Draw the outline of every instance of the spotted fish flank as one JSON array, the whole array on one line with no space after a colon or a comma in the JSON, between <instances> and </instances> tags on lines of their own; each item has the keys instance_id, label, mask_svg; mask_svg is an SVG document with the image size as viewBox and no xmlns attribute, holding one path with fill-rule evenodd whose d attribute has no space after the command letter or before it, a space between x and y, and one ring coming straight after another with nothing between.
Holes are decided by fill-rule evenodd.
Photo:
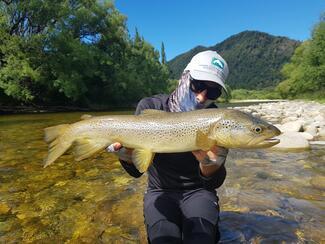
<instances>
[{"instance_id":1,"label":"spotted fish flank","mask_svg":"<svg viewBox=\"0 0 325 244\"><path fill-rule=\"evenodd\" d=\"M280 141L272 138L273 137L279 135L280 131L272 125L262 120L245 113L236 110L228 109L205 109L188 112L171 113L155 110L145 110L140 116L130 115L119 115L109 116L89 117L79 122L73 124L50 127L45 129L45 139L49 144L49 152L48 156L45 160L45 167L52 163L66 151L71 145L75 145L74 148L76 160L82 160L91 156L97 152L105 148L112 143L119 142L126 147L135 149L132 154L132 159L136 167L142 172L146 171L153 159L155 153L171 153L191 151L201 149L208 150L211 146L216 145L222 146L228 148L260 148L273 146Z\"/></svg>"}]
</instances>

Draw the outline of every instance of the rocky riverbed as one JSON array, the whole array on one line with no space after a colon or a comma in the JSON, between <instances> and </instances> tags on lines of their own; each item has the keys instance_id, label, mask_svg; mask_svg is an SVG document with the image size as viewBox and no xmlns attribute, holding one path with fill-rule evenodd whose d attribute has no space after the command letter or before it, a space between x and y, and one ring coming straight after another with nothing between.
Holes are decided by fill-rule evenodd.
<instances>
[{"instance_id":1,"label":"rocky riverbed","mask_svg":"<svg viewBox=\"0 0 325 244\"><path fill-rule=\"evenodd\" d=\"M318 144L325 145L325 105L316 102L296 101L280 101L282 102L264 103L243 107L235 107L235 108L252 114L255 116L260 117L270 122L279 128L283 133L278 137L281 142L273 147L275 149L291 150L289 149L298 150L302 149L304 150L309 149L311 144Z\"/></svg>"}]
</instances>

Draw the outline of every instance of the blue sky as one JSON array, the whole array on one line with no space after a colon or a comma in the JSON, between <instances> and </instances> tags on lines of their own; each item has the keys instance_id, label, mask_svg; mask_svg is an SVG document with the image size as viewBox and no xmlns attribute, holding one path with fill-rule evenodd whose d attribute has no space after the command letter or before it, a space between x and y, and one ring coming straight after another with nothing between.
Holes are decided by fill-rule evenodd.
<instances>
[{"instance_id":1,"label":"blue sky","mask_svg":"<svg viewBox=\"0 0 325 244\"><path fill-rule=\"evenodd\" d=\"M237 33L247 30L256 30L279 36L285 36L293 39L302 41L310 38L311 31L315 23L317 23L322 12L325 12L325 0L213 0L132 0L115 0L115 6L121 13L127 16L127 26L132 37L134 36L135 28L137 28L139 33L160 52L162 42L164 42L167 59L168 60L193 48L198 45L211 46L216 44Z\"/></svg>"}]
</instances>

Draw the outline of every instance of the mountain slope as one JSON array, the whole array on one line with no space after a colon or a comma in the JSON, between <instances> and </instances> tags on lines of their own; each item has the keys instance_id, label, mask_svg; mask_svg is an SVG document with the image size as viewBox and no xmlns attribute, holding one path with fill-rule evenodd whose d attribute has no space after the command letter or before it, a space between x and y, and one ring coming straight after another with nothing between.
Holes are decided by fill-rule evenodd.
<instances>
[{"instance_id":1,"label":"mountain slope","mask_svg":"<svg viewBox=\"0 0 325 244\"><path fill-rule=\"evenodd\" d=\"M226 83L233 89L243 88L248 89L259 89L267 87L273 87L281 81L281 76L280 71L284 63L289 62L290 59L295 49L300 43L300 42L283 37L273 36L266 33L255 31L245 31L230 37L222 42L210 47L197 46L193 49L174 58L167 63L171 72L171 78L178 79L181 73L187 64L196 53L206 50L214 50L221 54L229 65L230 73Z\"/></svg>"}]
</instances>

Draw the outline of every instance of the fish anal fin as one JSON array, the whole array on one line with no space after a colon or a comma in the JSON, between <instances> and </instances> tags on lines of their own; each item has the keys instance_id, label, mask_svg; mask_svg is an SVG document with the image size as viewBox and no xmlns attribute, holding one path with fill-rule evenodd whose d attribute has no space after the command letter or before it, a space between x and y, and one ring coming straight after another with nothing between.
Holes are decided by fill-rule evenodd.
<instances>
[{"instance_id":1,"label":"fish anal fin","mask_svg":"<svg viewBox=\"0 0 325 244\"><path fill-rule=\"evenodd\" d=\"M134 149L132 153L132 160L136 168L142 173L146 171L152 162L154 155L151 150L145 149Z\"/></svg>"},{"instance_id":2,"label":"fish anal fin","mask_svg":"<svg viewBox=\"0 0 325 244\"><path fill-rule=\"evenodd\" d=\"M146 109L142 111L140 115L147 115L158 114L162 114L167 113L166 111L153 109Z\"/></svg>"},{"instance_id":3,"label":"fish anal fin","mask_svg":"<svg viewBox=\"0 0 325 244\"><path fill-rule=\"evenodd\" d=\"M215 143L215 141L209 138L208 135L200 130L197 131L196 140L196 144L199 148L203 150L207 150L211 149L211 148Z\"/></svg>"},{"instance_id":4,"label":"fish anal fin","mask_svg":"<svg viewBox=\"0 0 325 244\"><path fill-rule=\"evenodd\" d=\"M78 138L75 145L74 150L75 159L78 161L85 159L91 156L97 152L108 146L110 142L104 139L94 138L96 139L88 138Z\"/></svg>"}]
</instances>

